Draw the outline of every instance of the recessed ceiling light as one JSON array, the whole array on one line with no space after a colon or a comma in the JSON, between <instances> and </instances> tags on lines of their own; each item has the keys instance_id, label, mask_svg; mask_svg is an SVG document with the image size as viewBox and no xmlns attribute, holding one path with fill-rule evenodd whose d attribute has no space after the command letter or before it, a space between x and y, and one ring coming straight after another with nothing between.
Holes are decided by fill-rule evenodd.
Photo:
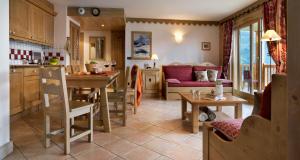
<instances>
[{"instance_id":1,"label":"recessed ceiling light","mask_svg":"<svg viewBox=\"0 0 300 160\"><path fill-rule=\"evenodd\" d=\"M106 25L102 24L101 27L104 27Z\"/></svg>"}]
</instances>

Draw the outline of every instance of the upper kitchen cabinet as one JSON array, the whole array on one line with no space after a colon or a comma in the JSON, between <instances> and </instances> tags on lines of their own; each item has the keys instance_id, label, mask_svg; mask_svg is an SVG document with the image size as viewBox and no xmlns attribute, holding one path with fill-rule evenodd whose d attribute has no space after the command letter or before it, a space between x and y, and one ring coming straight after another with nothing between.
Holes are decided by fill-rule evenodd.
<instances>
[{"instance_id":1,"label":"upper kitchen cabinet","mask_svg":"<svg viewBox=\"0 0 300 160\"><path fill-rule=\"evenodd\" d=\"M51 15L47 13L45 13L44 16L44 22L45 36L44 34L45 43L51 45L49 46L53 46L54 42L54 17Z\"/></svg>"},{"instance_id":2,"label":"upper kitchen cabinet","mask_svg":"<svg viewBox=\"0 0 300 160\"><path fill-rule=\"evenodd\" d=\"M44 12L39 8L33 5L32 4L30 8L31 18L31 36L32 40L42 43L45 43L45 35L44 16Z\"/></svg>"},{"instance_id":3,"label":"upper kitchen cabinet","mask_svg":"<svg viewBox=\"0 0 300 160\"><path fill-rule=\"evenodd\" d=\"M54 15L55 17L54 7L51 3L46 0L10 0L10 38L20 40L27 41L44 45L53 46L54 40Z\"/></svg>"},{"instance_id":4,"label":"upper kitchen cabinet","mask_svg":"<svg viewBox=\"0 0 300 160\"><path fill-rule=\"evenodd\" d=\"M24 39L29 39L31 35L30 30L31 32L30 25L30 3L25 0L10 0L10 24L10 36L14 38L23 40Z\"/></svg>"}]
</instances>

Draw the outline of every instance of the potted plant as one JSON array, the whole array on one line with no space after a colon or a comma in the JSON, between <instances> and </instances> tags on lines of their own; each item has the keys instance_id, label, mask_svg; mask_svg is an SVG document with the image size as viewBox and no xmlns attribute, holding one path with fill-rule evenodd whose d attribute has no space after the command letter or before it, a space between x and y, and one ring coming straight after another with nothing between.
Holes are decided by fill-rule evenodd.
<instances>
[{"instance_id":1,"label":"potted plant","mask_svg":"<svg viewBox=\"0 0 300 160\"><path fill-rule=\"evenodd\" d=\"M87 71L88 72L92 72L93 70L93 68L97 68L98 67L98 63L94 60L91 60L90 63L86 64L85 64Z\"/></svg>"}]
</instances>

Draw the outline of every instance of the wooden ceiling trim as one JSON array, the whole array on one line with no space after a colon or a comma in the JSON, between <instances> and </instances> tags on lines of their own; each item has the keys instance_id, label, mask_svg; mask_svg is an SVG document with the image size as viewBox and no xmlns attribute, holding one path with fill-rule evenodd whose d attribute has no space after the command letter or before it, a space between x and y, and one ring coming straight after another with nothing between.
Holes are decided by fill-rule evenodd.
<instances>
[{"instance_id":1,"label":"wooden ceiling trim","mask_svg":"<svg viewBox=\"0 0 300 160\"><path fill-rule=\"evenodd\" d=\"M161 19L143 18L134 18L128 17L127 19L126 17L126 22L133 23L143 23L166 24L187 25L208 25L212 26L213 25L218 26L219 24L219 22L217 21L204 21L188 20L184 20L166 19Z\"/></svg>"},{"instance_id":2,"label":"wooden ceiling trim","mask_svg":"<svg viewBox=\"0 0 300 160\"><path fill-rule=\"evenodd\" d=\"M98 16L102 16L117 17L124 17L124 9L120 8L98 8L100 11L100 15ZM93 7L81 7L85 9L85 14L81 16L78 12L78 8L81 8L79 7L68 7L67 11L67 15L69 16L73 16L90 17L96 17L94 16L93 16L91 12L92 8L95 8Z\"/></svg>"},{"instance_id":3,"label":"wooden ceiling trim","mask_svg":"<svg viewBox=\"0 0 300 160\"><path fill-rule=\"evenodd\" d=\"M252 4L245 8L240 10L229 16L221 20L220 19L220 24L222 24L227 21L231 19L236 19L242 16L258 9L262 6L264 2L271 1L269 0L258 0L258 1Z\"/></svg>"}]
</instances>

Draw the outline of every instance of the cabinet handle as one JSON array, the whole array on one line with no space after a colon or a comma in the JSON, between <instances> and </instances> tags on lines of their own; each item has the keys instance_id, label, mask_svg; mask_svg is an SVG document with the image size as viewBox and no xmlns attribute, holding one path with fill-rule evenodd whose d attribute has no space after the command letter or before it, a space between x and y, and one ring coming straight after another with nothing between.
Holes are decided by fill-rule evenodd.
<instances>
[{"instance_id":1,"label":"cabinet handle","mask_svg":"<svg viewBox=\"0 0 300 160\"><path fill-rule=\"evenodd\" d=\"M151 78L149 78L149 82L151 82Z\"/></svg>"},{"instance_id":2,"label":"cabinet handle","mask_svg":"<svg viewBox=\"0 0 300 160\"><path fill-rule=\"evenodd\" d=\"M10 29L9 33L12 34L12 31Z\"/></svg>"},{"instance_id":3,"label":"cabinet handle","mask_svg":"<svg viewBox=\"0 0 300 160\"><path fill-rule=\"evenodd\" d=\"M12 69L12 72L15 73L16 71L16 69Z\"/></svg>"},{"instance_id":4,"label":"cabinet handle","mask_svg":"<svg viewBox=\"0 0 300 160\"><path fill-rule=\"evenodd\" d=\"M36 70L32 71L35 73L38 71Z\"/></svg>"}]
</instances>

